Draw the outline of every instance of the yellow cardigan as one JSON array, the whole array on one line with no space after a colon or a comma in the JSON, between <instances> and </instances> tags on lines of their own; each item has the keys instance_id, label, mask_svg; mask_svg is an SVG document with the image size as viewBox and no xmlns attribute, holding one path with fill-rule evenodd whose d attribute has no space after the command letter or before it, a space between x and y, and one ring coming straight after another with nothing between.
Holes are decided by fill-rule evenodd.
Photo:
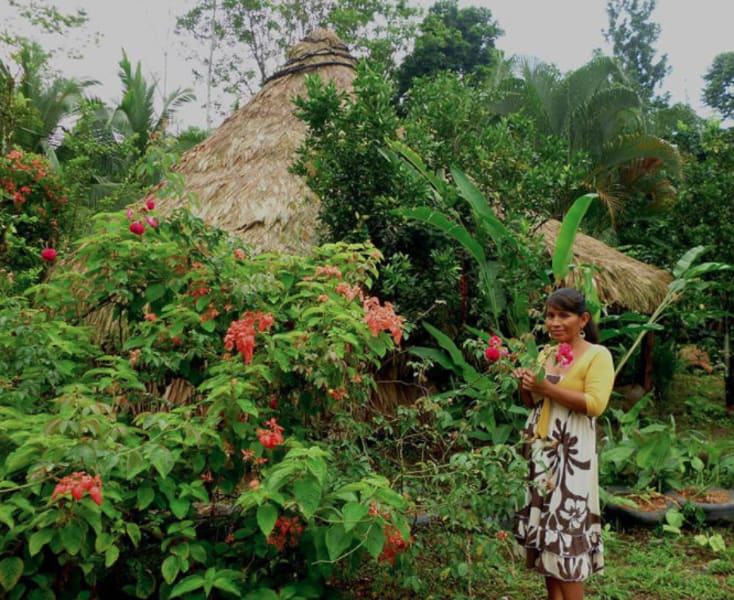
<instances>
[{"instance_id":1,"label":"yellow cardigan","mask_svg":"<svg viewBox=\"0 0 734 600\"><path fill-rule=\"evenodd\" d=\"M614 368L611 354L606 347L594 344L586 350L578 360L573 361L569 369L557 385L565 389L583 392L586 402L588 416L596 417L602 414L606 407L614 384ZM535 433L542 438L547 437L549 430L552 400L543 396L542 400L543 404Z\"/></svg>"}]
</instances>

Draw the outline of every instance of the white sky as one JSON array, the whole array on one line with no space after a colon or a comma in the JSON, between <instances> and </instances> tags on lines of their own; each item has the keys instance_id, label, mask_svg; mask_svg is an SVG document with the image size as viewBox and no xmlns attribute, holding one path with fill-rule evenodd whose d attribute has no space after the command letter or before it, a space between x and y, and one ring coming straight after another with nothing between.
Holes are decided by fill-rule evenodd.
<instances>
[{"instance_id":1,"label":"white sky","mask_svg":"<svg viewBox=\"0 0 734 600\"><path fill-rule=\"evenodd\" d=\"M120 85L117 76L117 65L124 47L133 64L140 60L147 76L159 80L159 88L170 91L178 87L193 87L201 100L205 96L203 88L195 84L187 59L182 58L182 40L173 33L176 18L194 4L193 0L55 0L61 9L85 8L90 16L89 30L100 32L103 36L98 47L91 46L81 50L85 58L79 60L67 60L63 53L59 54L56 65L65 76L93 78L102 83L92 91L108 103L119 99ZM606 0L478 0L460 2L461 6L486 6L505 33L496 43L509 56L516 54L536 56L545 61L555 63L563 72L578 67L590 60L594 47L610 52L601 31L607 27ZM657 45L658 51L667 53L672 72L664 82L664 90L672 93L672 100L688 102L702 115L711 116L711 111L700 102L704 74L718 53L734 50L734 0L658 0L652 19L663 27ZM205 117L198 101L181 111L178 128L190 125L205 126ZM6 23L11 10L4 0L0 0L0 22ZM412 0L419 5L428 8L434 1ZM79 47L78 40L70 40L72 47Z\"/></svg>"}]
</instances>

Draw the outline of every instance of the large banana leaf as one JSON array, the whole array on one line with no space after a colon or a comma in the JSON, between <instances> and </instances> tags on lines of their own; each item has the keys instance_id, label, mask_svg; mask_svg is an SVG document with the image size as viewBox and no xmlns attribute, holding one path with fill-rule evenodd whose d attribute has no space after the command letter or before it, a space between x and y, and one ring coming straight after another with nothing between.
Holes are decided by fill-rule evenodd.
<instances>
[{"instance_id":1,"label":"large banana leaf","mask_svg":"<svg viewBox=\"0 0 734 600\"><path fill-rule=\"evenodd\" d=\"M599 196L590 192L576 199L564 218L557 238L552 258L552 268L555 279L559 281L565 278L569 271L573 256L573 245L579 225L588 208L593 200Z\"/></svg>"},{"instance_id":2,"label":"large banana leaf","mask_svg":"<svg viewBox=\"0 0 734 600\"><path fill-rule=\"evenodd\" d=\"M462 171L452 167L451 173L461 195L470 205L475 215L475 220L477 227L486 230L498 246L509 243L514 245L515 239L492 210L483 194L479 190Z\"/></svg>"}]
</instances>

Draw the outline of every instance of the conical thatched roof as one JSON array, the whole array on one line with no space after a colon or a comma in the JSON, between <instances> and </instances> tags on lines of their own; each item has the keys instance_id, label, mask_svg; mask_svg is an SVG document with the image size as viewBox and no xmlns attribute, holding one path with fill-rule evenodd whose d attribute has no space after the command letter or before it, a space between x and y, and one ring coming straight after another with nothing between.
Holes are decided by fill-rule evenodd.
<instances>
[{"instance_id":1,"label":"conical thatched roof","mask_svg":"<svg viewBox=\"0 0 734 600\"><path fill-rule=\"evenodd\" d=\"M672 278L668 272L629 257L588 235L578 233L575 239L573 250L574 262L595 265L598 269L594 278L600 300L609 305L645 314L652 313L664 297L669 283ZM553 251L561 225L558 220L548 220L539 229L551 254ZM573 273L568 279L573 281Z\"/></svg>"},{"instance_id":2,"label":"conical thatched roof","mask_svg":"<svg viewBox=\"0 0 734 600\"><path fill-rule=\"evenodd\" d=\"M267 81L259 92L243 107L231 116L206 140L185 153L174 170L185 176L185 191L198 195L198 206L191 206L194 213L212 225L231 232L244 240L256 251L307 252L315 242L318 200L300 177L289 172L296 150L305 138L307 126L294 115L293 98L298 95L306 96L305 80L306 74L319 74L324 81L332 80L339 90L350 90L355 76L356 60L349 54L346 46L331 32L317 29L289 50L287 63ZM186 200L162 203L161 210L169 212Z\"/></svg>"}]
</instances>

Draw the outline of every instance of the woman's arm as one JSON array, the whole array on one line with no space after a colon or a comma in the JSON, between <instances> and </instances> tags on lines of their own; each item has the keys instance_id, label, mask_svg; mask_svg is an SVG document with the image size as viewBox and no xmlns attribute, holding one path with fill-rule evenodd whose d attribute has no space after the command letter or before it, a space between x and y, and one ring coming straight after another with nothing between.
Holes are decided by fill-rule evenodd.
<instances>
[{"instance_id":1,"label":"woman's arm","mask_svg":"<svg viewBox=\"0 0 734 600\"><path fill-rule=\"evenodd\" d=\"M606 348L602 348L592 359L584 377L584 391L574 391L552 383L545 378L539 383L532 372L524 372L521 384L521 389L533 393L544 395L576 412L580 412L592 416L599 416L606 407L614 384L614 369L611 354Z\"/></svg>"},{"instance_id":2,"label":"woman's arm","mask_svg":"<svg viewBox=\"0 0 734 600\"><path fill-rule=\"evenodd\" d=\"M547 397L565 406L573 411L586 414L587 410L587 402L584 392L569 390L552 383L545 378L540 382L536 382L536 375L531 372L526 372L523 376L521 383L521 391L530 395L534 393Z\"/></svg>"}]
</instances>

